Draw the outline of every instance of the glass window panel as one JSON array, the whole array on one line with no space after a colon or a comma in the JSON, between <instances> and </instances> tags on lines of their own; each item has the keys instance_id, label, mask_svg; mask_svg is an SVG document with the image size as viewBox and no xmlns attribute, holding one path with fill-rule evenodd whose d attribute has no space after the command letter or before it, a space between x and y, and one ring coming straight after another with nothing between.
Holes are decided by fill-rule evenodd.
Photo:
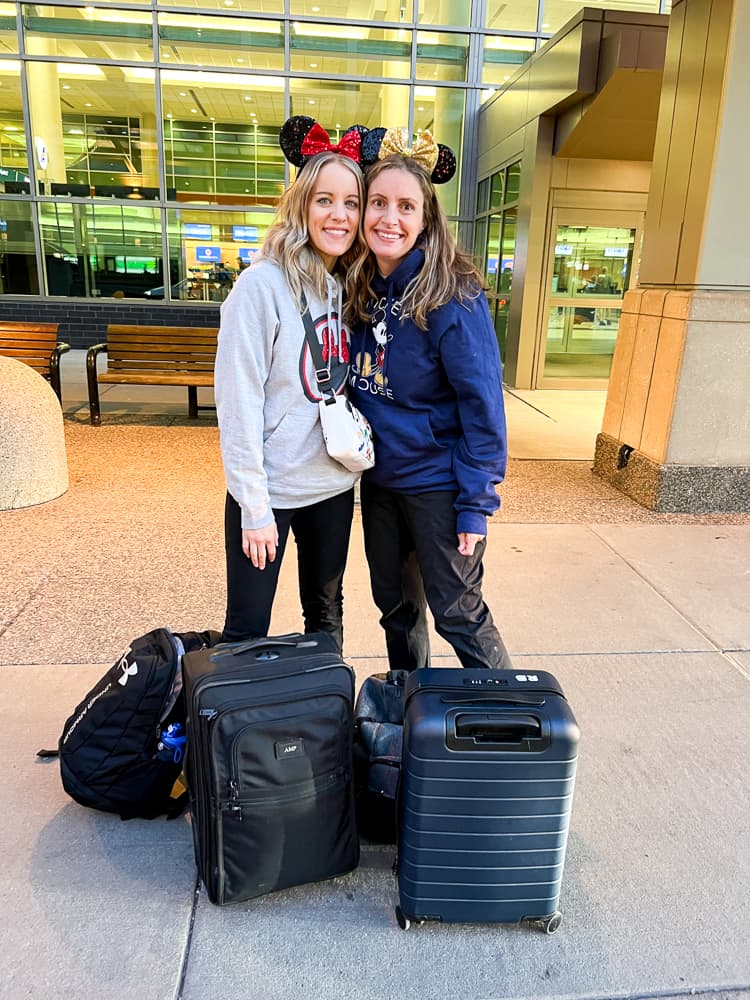
<instances>
[{"instance_id":1,"label":"glass window panel","mask_svg":"<svg viewBox=\"0 0 750 1000\"><path fill-rule=\"evenodd\" d=\"M290 12L292 16L301 16L319 19L324 16L333 20L355 20L392 22L398 24L412 22L411 12L412 8L411 0L386 0L374 5L368 0L290 0Z\"/></svg>"},{"instance_id":2,"label":"glass window panel","mask_svg":"<svg viewBox=\"0 0 750 1000\"><path fill-rule=\"evenodd\" d=\"M557 228L551 288L552 295L573 298L581 297L591 301L592 296L606 299L621 300L630 283L634 252L635 230L627 228L614 228L565 225Z\"/></svg>"},{"instance_id":3,"label":"glass window panel","mask_svg":"<svg viewBox=\"0 0 750 1000\"><path fill-rule=\"evenodd\" d=\"M0 199L0 294L22 295L26 294L37 295L40 291L31 214L32 207L30 202L7 200Z\"/></svg>"},{"instance_id":4,"label":"glass window panel","mask_svg":"<svg viewBox=\"0 0 750 1000\"><path fill-rule=\"evenodd\" d=\"M482 218L476 221L474 232L474 243L473 252L476 265L480 271L484 271L487 248L487 218Z\"/></svg>"},{"instance_id":5,"label":"glass window panel","mask_svg":"<svg viewBox=\"0 0 750 1000\"><path fill-rule=\"evenodd\" d=\"M487 244L486 259L484 263L484 269L488 285L494 293L497 287L497 270L500 251L500 242L502 226L502 216L498 215L494 215L489 218L488 236Z\"/></svg>"},{"instance_id":6,"label":"glass window panel","mask_svg":"<svg viewBox=\"0 0 750 1000\"><path fill-rule=\"evenodd\" d=\"M539 2L533 0L487 0L485 28L495 31L536 31ZM567 5L575 11L581 5L577 4L577 0L572 4L568 0ZM545 0L545 7L549 1Z\"/></svg>"},{"instance_id":7,"label":"glass window panel","mask_svg":"<svg viewBox=\"0 0 750 1000\"><path fill-rule=\"evenodd\" d=\"M503 196L505 176L504 171L500 171L491 177L490 202L489 208L493 209L497 209L501 207L503 202Z\"/></svg>"},{"instance_id":8,"label":"glass window panel","mask_svg":"<svg viewBox=\"0 0 750 1000\"><path fill-rule=\"evenodd\" d=\"M562 306L553 306L549 310L544 371L544 378L590 378L605 379L609 377L617 333L619 328L620 310L612 308L602 309L590 309Z\"/></svg>"},{"instance_id":9,"label":"glass window panel","mask_svg":"<svg viewBox=\"0 0 750 1000\"><path fill-rule=\"evenodd\" d=\"M27 49L30 55L55 56L77 60L104 58L138 61L153 59L151 14L146 11L119 10L107 8L50 6L35 5L22 7Z\"/></svg>"},{"instance_id":10,"label":"glass window panel","mask_svg":"<svg viewBox=\"0 0 750 1000\"><path fill-rule=\"evenodd\" d=\"M159 9L165 9L175 7L199 8L210 11L227 11L231 9L231 13L267 16L271 15L284 14L284 0L159 0Z\"/></svg>"},{"instance_id":11,"label":"glass window panel","mask_svg":"<svg viewBox=\"0 0 750 1000\"><path fill-rule=\"evenodd\" d=\"M209 68L226 67L264 72L284 71L284 32L282 23L246 18L201 16L162 12L158 17L160 59L165 63L186 64Z\"/></svg>"},{"instance_id":12,"label":"glass window panel","mask_svg":"<svg viewBox=\"0 0 750 1000\"><path fill-rule=\"evenodd\" d=\"M140 199L158 197L159 182L156 149L156 125L153 78L155 70L145 67L121 67L99 66L91 62L78 64L29 62L27 68L39 187L40 193L89 195L92 188L107 197Z\"/></svg>"},{"instance_id":13,"label":"glass window panel","mask_svg":"<svg viewBox=\"0 0 750 1000\"><path fill-rule=\"evenodd\" d=\"M487 210L489 206L490 178L486 178L479 182L477 190L477 197L476 208L477 214Z\"/></svg>"},{"instance_id":14,"label":"glass window panel","mask_svg":"<svg viewBox=\"0 0 750 1000\"><path fill-rule=\"evenodd\" d=\"M416 77L423 80L462 81L467 79L468 35L430 32L419 32L417 36L416 69Z\"/></svg>"},{"instance_id":15,"label":"glass window panel","mask_svg":"<svg viewBox=\"0 0 750 1000\"><path fill-rule=\"evenodd\" d=\"M364 26L321 24L295 21L290 29L291 68L293 72L307 72L330 76L348 75L394 79L410 79L412 30L394 30Z\"/></svg>"},{"instance_id":16,"label":"glass window panel","mask_svg":"<svg viewBox=\"0 0 750 1000\"><path fill-rule=\"evenodd\" d=\"M18 40L16 28L16 9L14 4L6 3L0 3L0 43L3 53L18 53Z\"/></svg>"},{"instance_id":17,"label":"glass window panel","mask_svg":"<svg viewBox=\"0 0 750 1000\"><path fill-rule=\"evenodd\" d=\"M187 300L205 302L223 301L238 275L250 262L261 246L273 217L273 210L212 212L186 208L168 211L168 233L171 281L169 296L172 300ZM207 246L214 248L231 281L218 280L217 263L207 263L201 250ZM164 286L150 292L148 298L165 298Z\"/></svg>"},{"instance_id":18,"label":"glass window panel","mask_svg":"<svg viewBox=\"0 0 750 1000\"><path fill-rule=\"evenodd\" d=\"M460 154L462 141L465 103L465 91L455 88L420 86L414 87L414 117L416 131L430 130L437 142L447 146L456 154L458 164L456 174L452 180L436 187L439 200L448 215L456 215L458 210L461 158Z\"/></svg>"},{"instance_id":19,"label":"glass window panel","mask_svg":"<svg viewBox=\"0 0 750 1000\"><path fill-rule=\"evenodd\" d=\"M536 47L536 42L534 38L518 38L498 36L483 36L482 84L486 87L493 87L502 86L533 53Z\"/></svg>"},{"instance_id":20,"label":"glass window panel","mask_svg":"<svg viewBox=\"0 0 750 1000\"><path fill-rule=\"evenodd\" d=\"M417 0L417 21L421 24L455 26L467 26L471 20L471 0Z\"/></svg>"},{"instance_id":21,"label":"glass window panel","mask_svg":"<svg viewBox=\"0 0 750 1000\"><path fill-rule=\"evenodd\" d=\"M584 4L574 0L545 0L544 7L544 18L541 29L544 34L553 34L572 18ZM627 0L627 4L619 5L626 7L628 11L658 13L660 8L659 0ZM611 9L614 5L611 0L586 0L585 4L586 8L605 9Z\"/></svg>"},{"instance_id":22,"label":"glass window panel","mask_svg":"<svg viewBox=\"0 0 750 1000\"><path fill-rule=\"evenodd\" d=\"M274 205L284 190L285 162L278 143L279 129L284 120L284 81L282 77L212 72L188 73L170 70L162 72L162 102L165 115L164 136L168 195L182 201L237 202Z\"/></svg>"},{"instance_id":23,"label":"glass window panel","mask_svg":"<svg viewBox=\"0 0 750 1000\"><path fill-rule=\"evenodd\" d=\"M20 62L16 60L0 60L0 192L11 193L28 192L28 156L23 117L20 72Z\"/></svg>"},{"instance_id":24,"label":"glass window panel","mask_svg":"<svg viewBox=\"0 0 750 1000\"><path fill-rule=\"evenodd\" d=\"M521 163L517 162L508 167L506 173L506 183L504 197L505 204L516 201L519 197L520 185Z\"/></svg>"},{"instance_id":25,"label":"glass window panel","mask_svg":"<svg viewBox=\"0 0 750 1000\"><path fill-rule=\"evenodd\" d=\"M337 141L343 131L354 124L360 124L368 128L390 125L407 125L409 118L410 88L406 85L396 85L376 83L353 83L338 82L333 84L326 80L294 80L290 81L291 115L307 115L318 121L329 134L333 141Z\"/></svg>"},{"instance_id":26,"label":"glass window panel","mask_svg":"<svg viewBox=\"0 0 750 1000\"><path fill-rule=\"evenodd\" d=\"M149 290L163 283L160 211L155 208L118 202L78 204L60 199L55 202L41 202L39 206L41 232L50 294L91 297L144 298Z\"/></svg>"}]
</instances>

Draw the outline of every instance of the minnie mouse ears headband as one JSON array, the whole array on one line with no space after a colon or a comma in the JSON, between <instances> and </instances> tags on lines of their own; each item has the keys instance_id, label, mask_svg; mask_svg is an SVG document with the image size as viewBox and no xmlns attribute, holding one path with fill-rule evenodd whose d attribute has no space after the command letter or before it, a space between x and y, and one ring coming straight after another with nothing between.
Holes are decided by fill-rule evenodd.
<instances>
[{"instance_id":1,"label":"minnie mouse ears headband","mask_svg":"<svg viewBox=\"0 0 750 1000\"><path fill-rule=\"evenodd\" d=\"M361 152L362 136L368 132L363 126L355 125L346 130L337 144L332 143L329 135L313 118L306 116L293 116L284 123L279 133L279 144L286 159L295 166L302 167L313 156L324 151L333 151L348 158L361 165Z\"/></svg>"},{"instance_id":2,"label":"minnie mouse ears headband","mask_svg":"<svg viewBox=\"0 0 750 1000\"><path fill-rule=\"evenodd\" d=\"M368 131L362 141L362 166L366 167L391 155L412 158L423 167L434 184L447 183L455 174L457 165L454 153L448 146L436 142L429 131L420 132L412 145L408 128L398 128L386 129L381 127Z\"/></svg>"},{"instance_id":3,"label":"minnie mouse ears headband","mask_svg":"<svg viewBox=\"0 0 750 1000\"><path fill-rule=\"evenodd\" d=\"M333 151L349 158L364 168L390 155L396 155L412 158L421 165L435 184L446 183L454 176L456 169L455 155L449 147L435 142L430 132L426 131L421 132L412 146L407 128L386 129L381 127L369 130L360 125L354 125L345 131L338 143L332 143L329 134L310 116L293 116L286 121L280 130L279 143L287 161L300 168L313 156L323 151Z\"/></svg>"}]
</instances>

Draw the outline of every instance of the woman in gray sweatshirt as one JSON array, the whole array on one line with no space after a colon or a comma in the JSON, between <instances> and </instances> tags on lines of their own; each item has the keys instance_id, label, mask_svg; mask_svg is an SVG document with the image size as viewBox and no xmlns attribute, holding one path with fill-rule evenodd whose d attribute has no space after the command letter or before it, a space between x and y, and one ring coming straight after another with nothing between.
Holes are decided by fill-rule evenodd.
<instances>
[{"instance_id":1,"label":"woman in gray sweatshirt","mask_svg":"<svg viewBox=\"0 0 750 1000\"><path fill-rule=\"evenodd\" d=\"M320 397L301 316L303 290L335 391L345 392L349 358L349 331L342 321L342 285L338 274L362 251L361 214L364 203L362 176L354 157L327 150L305 159L297 177L284 195L254 265L243 271L222 307L215 372L215 390L222 458L228 490L225 507L225 539L227 574L227 607L223 639L230 641L267 635L288 531L293 532L297 547L300 596L305 632L327 631L342 645L342 588L353 510L353 487L358 477L328 456L320 424L318 404Z\"/></svg>"}]
</instances>

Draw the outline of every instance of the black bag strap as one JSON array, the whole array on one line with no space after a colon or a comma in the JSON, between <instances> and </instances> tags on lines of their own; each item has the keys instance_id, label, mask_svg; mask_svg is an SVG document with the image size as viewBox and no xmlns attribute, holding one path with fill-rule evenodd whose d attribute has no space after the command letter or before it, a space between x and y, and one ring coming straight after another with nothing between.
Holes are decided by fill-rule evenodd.
<instances>
[{"instance_id":1,"label":"black bag strap","mask_svg":"<svg viewBox=\"0 0 750 1000\"><path fill-rule=\"evenodd\" d=\"M302 311L301 316L305 330L306 337L314 365L316 381L321 395L326 397L331 403L335 398L335 393L330 384L330 373L324 361L321 346L314 328L307 300L303 290L301 296Z\"/></svg>"}]
</instances>

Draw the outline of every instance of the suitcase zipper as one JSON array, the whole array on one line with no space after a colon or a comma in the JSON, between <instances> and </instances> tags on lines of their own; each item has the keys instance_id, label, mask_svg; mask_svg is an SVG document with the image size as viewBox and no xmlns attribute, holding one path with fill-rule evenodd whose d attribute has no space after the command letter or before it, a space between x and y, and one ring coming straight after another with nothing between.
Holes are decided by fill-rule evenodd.
<instances>
[{"instance_id":1,"label":"suitcase zipper","mask_svg":"<svg viewBox=\"0 0 750 1000\"><path fill-rule=\"evenodd\" d=\"M230 792L229 800L219 803L220 811L235 813L239 821L243 821L243 808L270 806L282 806L287 802L298 801L327 792L330 788L346 783L347 771L342 767L319 778L314 778L284 786L283 791L271 793L263 792L248 794L241 798L238 782L231 778L229 782Z\"/></svg>"}]
</instances>

